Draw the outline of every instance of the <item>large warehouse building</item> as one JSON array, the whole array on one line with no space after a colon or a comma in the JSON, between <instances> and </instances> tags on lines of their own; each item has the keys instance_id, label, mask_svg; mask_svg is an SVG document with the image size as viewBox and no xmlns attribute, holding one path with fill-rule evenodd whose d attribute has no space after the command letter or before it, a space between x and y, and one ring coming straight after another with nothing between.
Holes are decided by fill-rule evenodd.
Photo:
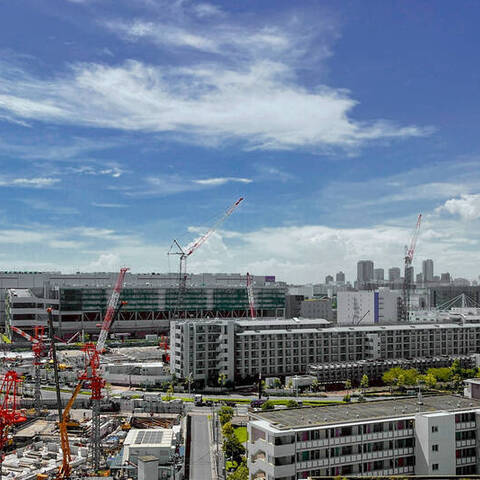
<instances>
[{"instance_id":1,"label":"large warehouse building","mask_svg":"<svg viewBox=\"0 0 480 480\"><path fill-rule=\"evenodd\" d=\"M178 274L127 274L120 299L128 302L121 310L113 332L122 332L141 337L148 333L168 332L171 318L240 318L249 316L249 307L245 275L235 274L204 274L188 276L187 289L178 306ZM118 274L113 273L103 274L53 275L43 278L44 284L35 286L9 288L5 289L5 329L8 334L12 325L27 331L31 330L34 325L45 323L46 319L45 310L46 306L52 306L54 311L54 320L60 334L67 338L81 330L90 333L98 332L98 324L102 321L112 289ZM284 316L286 286L270 276L253 276L253 285L257 317Z\"/></svg>"}]
</instances>

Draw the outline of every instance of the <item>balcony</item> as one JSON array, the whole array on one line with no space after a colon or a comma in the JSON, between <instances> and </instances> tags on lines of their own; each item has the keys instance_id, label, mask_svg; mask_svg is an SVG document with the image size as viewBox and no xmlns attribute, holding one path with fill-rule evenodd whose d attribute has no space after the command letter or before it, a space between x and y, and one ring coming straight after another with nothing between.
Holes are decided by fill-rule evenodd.
<instances>
[{"instance_id":1,"label":"balcony","mask_svg":"<svg viewBox=\"0 0 480 480\"><path fill-rule=\"evenodd\" d=\"M476 428L476 424L475 421L470 421L472 422L462 422L456 423L456 430L469 430L474 429Z\"/></svg>"},{"instance_id":2,"label":"balcony","mask_svg":"<svg viewBox=\"0 0 480 480\"><path fill-rule=\"evenodd\" d=\"M464 440L460 440L456 441L456 448L468 447L472 447L476 445L476 439L468 439Z\"/></svg>"},{"instance_id":3,"label":"balcony","mask_svg":"<svg viewBox=\"0 0 480 480\"><path fill-rule=\"evenodd\" d=\"M471 464L475 464L476 462L476 457L474 456L470 456L472 457L457 458L456 460L456 464L457 466L461 466Z\"/></svg>"}]
</instances>

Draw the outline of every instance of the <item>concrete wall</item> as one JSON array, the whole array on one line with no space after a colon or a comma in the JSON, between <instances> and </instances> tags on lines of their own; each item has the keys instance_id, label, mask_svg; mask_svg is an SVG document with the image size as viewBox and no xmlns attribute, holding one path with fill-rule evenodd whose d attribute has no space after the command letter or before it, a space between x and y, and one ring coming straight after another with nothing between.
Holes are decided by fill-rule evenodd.
<instances>
[{"instance_id":1,"label":"concrete wall","mask_svg":"<svg viewBox=\"0 0 480 480\"><path fill-rule=\"evenodd\" d=\"M415 429L416 439L415 450L416 462L415 473L418 475L456 475L456 464L455 413L440 412L439 413L425 414L420 413L416 415L415 422ZM438 451L433 450L433 445L438 445ZM434 470L434 465L438 465L438 469Z\"/></svg>"}]
</instances>

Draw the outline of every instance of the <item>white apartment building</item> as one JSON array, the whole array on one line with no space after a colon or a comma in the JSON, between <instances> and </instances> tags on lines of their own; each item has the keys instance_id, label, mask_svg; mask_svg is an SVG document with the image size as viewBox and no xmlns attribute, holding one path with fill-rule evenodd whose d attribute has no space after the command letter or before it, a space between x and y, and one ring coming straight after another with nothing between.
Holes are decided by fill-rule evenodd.
<instances>
[{"instance_id":1,"label":"white apartment building","mask_svg":"<svg viewBox=\"0 0 480 480\"><path fill-rule=\"evenodd\" d=\"M337 323L343 325L367 325L395 323L399 322L399 312L398 305L402 298L402 292L397 290L391 290L387 288L379 288L378 290L372 291L368 290L358 291L341 291L337 293Z\"/></svg>"},{"instance_id":2,"label":"white apartment building","mask_svg":"<svg viewBox=\"0 0 480 480\"><path fill-rule=\"evenodd\" d=\"M251 480L296 480L319 476L339 476L350 475L383 477L393 475L429 475L431 479L438 475L464 475L475 474L479 469L477 429L480 424L480 401L449 395L431 397L402 399L321 407L312 407L253 413L248 424L248 466Z\"/></svg>"},{"instance_id":3,"label":"white apartment building","mask_svg":"<svg viewBox=\"0 0 480 480\"><path fill-rule=\"evenodd\" d=\"M210 379L215 384L220 373L225 374L230 381L257 378L261 372L262 377L306 374L309 366L338 362L353 362L363 360L382 360L404 358L471 355L480 351L480 324L385 325L350 327L329 327L329 323L322 319L271 319L253 320L223 319L201 320L189 319L171 323L171 372L180 378L185 378L191 374L194 380L206 382Z\"/></svg>"}]
</instances>

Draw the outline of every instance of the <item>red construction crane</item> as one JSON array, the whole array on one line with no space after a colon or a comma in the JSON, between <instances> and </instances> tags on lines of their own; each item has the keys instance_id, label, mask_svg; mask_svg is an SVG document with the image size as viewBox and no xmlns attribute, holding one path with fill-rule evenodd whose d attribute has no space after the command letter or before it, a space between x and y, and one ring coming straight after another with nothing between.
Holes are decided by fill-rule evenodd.
<instances>
[{"instance_id":1,"label":"red construction crane","mask_svg":"<svg viewBox=\"0 0 480 480\"><path fill-rule=\"evenodd\" d=\"M25 421L26 419L17 409L17 389L21 379L15 371L7 371L4 376L0 389L0 393L2 397L0 405L0 478L3 478L2 473L2 467L5 456L5 448L8 443L8 435L10 428L14 425Z\"/></svg>"},{"instance_id":2,"label":"red construction crane","mask_svg":"<svg viewBox=\"0 0 480 480\"><path fill-rule=\"evenodd\" d=\"M100 355L104 352L105 348L106 340L112 324L115 320L120 294L123 287L124 278L129 268L121 268L120 272L110 298L105 316L98 339L96 343L86 343L82 349L86 354L87 374L86 379L90 382L91 386L92 412L92 437L91 442L93 467L97 472L100 466L100 455L101 451L100 438L100 403L102 396L101 391L105 384L105 380L101 376L99 371L100 363ZM121 302L120 307L124 304Z\"/></svg>"},{"instance_id":3,"label":"red construction crane","mask_svg":"<svg viewBox=\"0 0 480 480\"><path fill-rule=\"evenodd\" d=\"M410 302L411 290L414 283L412 268L412 264L420 229L422 217L420 213L418 216L416 225L411 238L410 247L405 246L404 269L403 296L403 311L402 320L408 323L409 319Z\"/></svg>"},{"instance_id":4,"label":"red construction crane","mask_svg":"<svg viewBox=\"0 0 480 480\"><path fill-rule=\"evenodd\" d=\"M254 319L256 318L255 305L255 300L253 288L253 281L251 276L247 271L246 279L247 291L249 304L250 316L253 320Z\"/></svg>"},{"instance_id":5,"label":"red construction crane","mask_svg":"<svg viewBox=\"0 0 480 480\"><path fill-rule=\"evenodd\" d=\"M169 349L169 345L167 339L168 338L164 335L162 335L160 340L159 347L159 348L164 350L163 359L163 361L169 363L170 361Z\"/></svg>"},{"instance_id":6,"label":"red construction crane","mask_svg":"<svg viewBox=\"0 0 480 480\"><path fill-rule=\"evenodd\" d=\"M191 255L202 245L206 242L209 238L218 228L237 208L244 199L242 196L237 201L230 206L226 211L214 224L206 233L185 247L182 247L175 238L168 253L170 255L179 255L179 287L177 299L176 312L181 305L186 288L186 280L187 258ZM176 251L172 251L173 247L177 249Z\"/></svg>"},{"instance_id":7,"label":"red construction crane","mask_svg":"<svg viewBox=\"0 0 480 480\"><path fill-rule=\"evenodd\" d=\"M34 376L35 380L34 401L34 407L37 415L41 415L41 380L40 375L41 359L45 354L46 349L44 341L45 337L45 326L35 326L33 336L14 326L10 326L12 331L20 335L27 340L32 343L32 348L34 359Z\"/></svg>"},{"instance_id":8,"label":"red construction crane","mask_svg":"<svg viewBox=\"0 0 480 480\"><path fill-rule=\"evenodd\" d=\"M52 309L48 309L50 334L52 340L57 398L59 413L59 426L63 459L62 464L56 476L57 480L62 479L69 479L71 474L71 455L67 429L67 423L69 419L69 413L84 381L90 381L92 405L92 439L91 443L93 467L97 472L100 462L100 401L102 397L101 390L105 384L99 373L100 361L100 354L104 351L109 329L114 322L119 311L117 307L125 276L129 268L122 268L119 274L110 299L97 343L87 343L82 348L85 354L85 370L79 376L79 381L64 411L62 412L58 374L58 367L54 342ZM127 303L121 302L120 307Z\"/></svg>"}]
</instances>

